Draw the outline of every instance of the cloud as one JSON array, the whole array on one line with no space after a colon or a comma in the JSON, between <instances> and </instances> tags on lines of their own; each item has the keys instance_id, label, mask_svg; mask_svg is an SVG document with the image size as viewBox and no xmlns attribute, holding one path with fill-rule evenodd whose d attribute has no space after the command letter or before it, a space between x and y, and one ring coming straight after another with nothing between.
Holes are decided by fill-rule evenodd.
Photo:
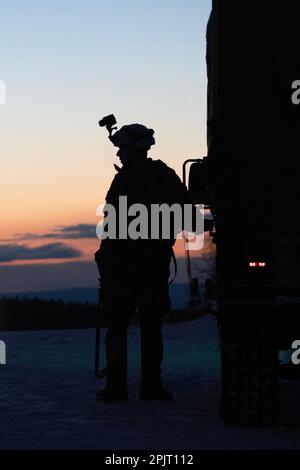
<instances>
[{"instance_id":1,"label":"cloud","mask_svg":"<svg viewBox=\"0 0 300 470\"><path fill-rule=\"evenodd\" d=\"M0 245L0 262L7 262L23 260L51 259L74 258L80 257L81 253L80 251L63 243L51 243L35 247L28 247L24 245L16 244L6 244Z\"/></svg>"},{"instance_id":2,"label":"cloud","mask_svg":"<svg viewBox=\"0 0 300 470\"><path fill-rule=\"evenodd\" d=\"M60 227L57 229L58 233L63 234L63 238L77 239L86 238L96 238L96 228L95 224L79 224L71 226Z\"/></svg>"},{"instance_id":3,"label":"cloud","mask_svg":"<svg viewBox=\"0 0 300 470\"><path fill-rule=\"evenodd\" d=\"M53 232L47 233L41 235L32 233L17 234L13 240L26 240L49 239L53 238L62 239L94 239L97 237L96 232L96 224L86 224L82 223L74 225L67 226L63 226L55 228Z\"/></svg>"}]
</instances>

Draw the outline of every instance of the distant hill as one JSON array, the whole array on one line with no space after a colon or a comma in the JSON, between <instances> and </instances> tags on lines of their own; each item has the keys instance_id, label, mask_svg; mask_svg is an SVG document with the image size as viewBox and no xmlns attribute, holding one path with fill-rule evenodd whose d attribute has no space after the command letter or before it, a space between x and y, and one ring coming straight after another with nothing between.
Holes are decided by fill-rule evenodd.
<instances>
[{"instance_id":1,"label":"distant hill","mask_svg":"<svg viewBox=\"0 0 300 470\"><path fill-rule=\"evenodd\" d=\"M12 298L16 297L30 299L35 298L43 300L61 300L65 302L72 302L81 303L88 302L94 304L96 304L98 300L98 290L95 288L79 288L74 288L63 289L44 291L30 291L0 294L2 296ZM187 284L179 283L170 284L170 294L173 308L177 309L186 307L188 299L188 288Z\"/></svg>"}]
</instances>

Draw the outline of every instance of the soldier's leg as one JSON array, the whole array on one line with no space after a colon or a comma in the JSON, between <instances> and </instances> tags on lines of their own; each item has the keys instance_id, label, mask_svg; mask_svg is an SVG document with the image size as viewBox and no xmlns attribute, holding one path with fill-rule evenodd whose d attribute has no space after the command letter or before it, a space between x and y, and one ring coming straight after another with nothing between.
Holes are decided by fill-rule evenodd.
<instances>
[{"instance_id":1,"label":"soldier's leg","mask_svg":"<svg viewBox=\"0 0 300 470\"><path fill-rule=\"evenodd\" d=\"M143 397L152 396L154 392L162 390L161 373L161 365L163 358L163 348L162 325L164 317L168 312L170 308L169 289L168 278L169 280L169 267L170 259L166 256L157 260L144 268L148 271L145 274L143 284L140 289L139 300L139 316L141 332L141 394ZM165 399L170 399L172 396L166 396Z\"/></svg>"},{"instance_id":2,"label":"soldier's leg","mask_svg":"<svg viewBox=\"0 0 300 470\"><path fill-rule=\"evenodd\" d=\"M134 299L130 295L122 286L118 290L107 287L103 291L103 296L102 300L104 316L107 326L106 340L107 374L106 391L113 395L127 395L127 330L130 322L130 318L135 309Z\"/></svg>"},{"instance_id":3,"label":"soldier's leg","mask_svg":"<svg viewBox=\"0 0 300 470\"><path fill-rule=\"evenodd\" d=\"M97 398L123 398L127 396L127 331L131 315L136 309L135 292L133 288L133 278L130 265L127 261L125 254L118 252L108 252L106 256L102 256L98 265L101 282L101 301L104 320L107 326L106 340L107 376L106 386L103 397L103 391L97 394Z\"/></svg>"},{"instance_id":4,"label":"soldier's leg","mask_svg":"<svg viewBox=\"0 0 300 470\"><path fill-rule=\"evenodd\" d=\"M141 382L143 388L160 386L161 382L161 365L163 358L163 343L162 332L161 332L164 313L153 308L151 312L144 308L140 315L141 339ZM151 303L153 307L155 307L154 303Z\"/></svg>"}]
</instances>

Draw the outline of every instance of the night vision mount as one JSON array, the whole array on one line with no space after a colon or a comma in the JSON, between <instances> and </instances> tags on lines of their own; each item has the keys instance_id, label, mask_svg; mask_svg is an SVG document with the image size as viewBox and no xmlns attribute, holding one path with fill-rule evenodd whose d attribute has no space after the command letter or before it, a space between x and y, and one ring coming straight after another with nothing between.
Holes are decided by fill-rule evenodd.
<instances>
[{"instance_id":1,"label":"night vision mount","mask_svg":"<svg viewBox=\"0 0 300 470\"><path fill-rule=\"evenodd\" d=\"M115 116L112 114L107 116L106 116L99 121L99 126L102 127L106 127L106 128L109 133L109 137L111 137L112 133L113 130L117 130L117 127L114 127L117 123Z\"/></svg>"}]
</instances>

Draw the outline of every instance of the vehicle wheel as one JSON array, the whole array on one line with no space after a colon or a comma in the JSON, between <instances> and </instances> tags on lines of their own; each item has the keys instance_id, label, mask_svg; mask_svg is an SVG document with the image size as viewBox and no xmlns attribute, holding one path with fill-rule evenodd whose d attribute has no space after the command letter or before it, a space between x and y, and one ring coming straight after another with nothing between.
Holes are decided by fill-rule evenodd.
<instances>
[{"instance_id":1,"label":"vehicle wheel","mask_svg":"<svg viewBox=\"0 0 300 470\"><path fill-rule=\"evenodd\" d=\"M222 333L221 356L221 401L220 412L225 424L229 425L246 426L263 426L271 424L277 416L278 361L276 347L269 342L269 343L254 339L236 339Z\"/></svg>"}]
</instances>

